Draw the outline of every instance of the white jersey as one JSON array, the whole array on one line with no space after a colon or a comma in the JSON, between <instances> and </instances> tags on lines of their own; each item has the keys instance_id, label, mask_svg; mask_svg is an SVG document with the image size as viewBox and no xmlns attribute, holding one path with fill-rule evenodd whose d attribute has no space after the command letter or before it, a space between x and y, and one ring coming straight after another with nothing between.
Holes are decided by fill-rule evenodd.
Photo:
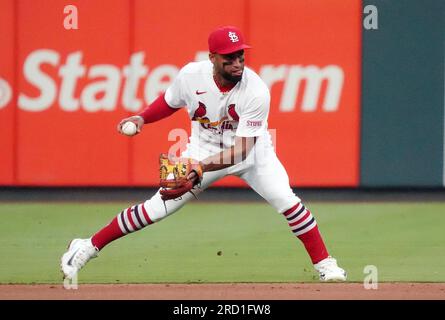
<instances>
[{"instance_id":1,"label":"white jersey","mask_svg":"<svg viewBox=\"0 0 445 320\"><path fill-rule=\"evenodd\" d=\"M242 79L229 92L221 92L213 78L213 64L209 61L189 63L181 69L177 77L165 93L165 100L170 107L177 108L186 106L192 125L190 141L187 147L187 155L199 160L219 152L226 148L233 146L235 136L244 137L261 137L266 141L271 141L267 130L268 126L267 120L270 106L270 93L268 87L256 73L247 67L244 68Z\"/></svg>"},{"instance_id":2,"label":"white jersey","mask_svg":"<svg viewBox=\"0 0 445 320\"><path fill-rule=\"evenodd\" d=\"M189 192L174 201L162 201L159 191L149 200L144 203L144 207L150 214L151 221L157 221L177 211L186 203L215 182L227 176L238 176L243 180L272 205L278 212L283 213L294 207L300 210L301 206L296 206L301 200L295 195L289 185L289 179L285 169L277 157L273 147L267 125L270 103L270 94L268 88L256 73L246 67L240 82L227 93L222 93L217 86L213 78L213 64L209 61L191 63L182 68L178 76L166 92L165 97L166 102L173 108L186 107L192 123L192 130L189 143L180 156L189 157L201 161L207 157L233 145L235 136L246 137L258 137L255 146L244 161L220 170L205 172L199 186L193 188L193 194ZM316 225L312 216L303 210L300 216L305 218L301 220L292 214L292 230L297 236L310 230Z\"/></svg>"}]
</instances>

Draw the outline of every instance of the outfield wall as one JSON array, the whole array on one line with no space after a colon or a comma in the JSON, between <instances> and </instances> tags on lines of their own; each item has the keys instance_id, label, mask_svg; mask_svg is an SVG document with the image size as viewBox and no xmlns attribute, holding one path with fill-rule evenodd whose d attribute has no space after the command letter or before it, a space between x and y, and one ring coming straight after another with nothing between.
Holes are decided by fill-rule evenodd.
<instances>
[{"instance_id":1,"label":"outfield wall","mask_svg":"<svg viewBox=\"0 0 445 320\"><path fill-rule=\"evenodd\" d=\"M208 32L218 26L228 24L240 26L253 48L246 53L246 64L258 72L271 89L272 96L269 126L276 135L276 151L288 171L292 186L319 187L395 186L443 186L443 107L443 49L444 23L442 1L408 1L398 5L395 1L373 1L378 10L378 30L363 29L363 7L369 3L356 0L283 0L272 3L266 0L227 1L215 3L202 0L157 2L145 0L70 1L77 9L78 29L68 29L74 13L63 0L0 0L0 129L0 185L11 186L155 186L158 182L158 155L180 140L179 128L189 133L189 120L183 110L170 118L146 127L141 135L130 139L117 134L115 128L120 119L139 111L167 88L182 66L190 61L206 59ZM216 185L242 186L240 179L227 178ZM422 128L425 137L410 129Z\"/></svg>"},{"instance_id":2,"label":"outfield wall","mask_svg":"<svg viewBox=\"0 0 445 320\"><path fill-rule=\"evenodd\" d=\"M414 0L399 1L373 0L365 0L363 5L374 4L379 8L379 29L375 31L363 31L362 120L361 151L361 185L370 187L381 186L394 186L439 187L444 185L444 85L445 1L435 0L418 1Z\"/></svg>"}]
</instances>

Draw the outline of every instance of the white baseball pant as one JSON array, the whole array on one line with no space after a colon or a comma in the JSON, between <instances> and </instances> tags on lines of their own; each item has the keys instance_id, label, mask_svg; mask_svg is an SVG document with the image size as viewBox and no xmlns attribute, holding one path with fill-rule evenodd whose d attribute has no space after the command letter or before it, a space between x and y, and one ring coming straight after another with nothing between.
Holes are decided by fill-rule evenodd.
<instances>
[{"instance_id":1,"label":"white baseball pant","mask_svg":"<svg viewBox=\"0 0 445 320\"><path fill-rule=\"evenodd\" d=\"M259 147L255 146L244 161L230 167L216 171L204 173L200 186L196 186L193 190L194 194L198 195L215 182L228 175L232 175L237 176L244 180L249 186L269 203L281 214L301 201L293 192L289 185L289 179L286 171L277 157L273 147L260 144ZM150 199L144 202L144 206L151 220L154 222L158 221L178 211L181 207L194 198L193 194L189 192L185 194L179 199L163 201L158 189L156 194ZM186 151L181 155L188 158L194 156Z\"/></svg>"}]
</instances>

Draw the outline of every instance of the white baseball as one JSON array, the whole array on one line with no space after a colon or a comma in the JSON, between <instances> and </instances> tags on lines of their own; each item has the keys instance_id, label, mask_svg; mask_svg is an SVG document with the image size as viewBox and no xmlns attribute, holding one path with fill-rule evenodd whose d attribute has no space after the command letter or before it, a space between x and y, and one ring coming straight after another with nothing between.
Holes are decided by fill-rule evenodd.
<instances>
[{"instance_id":1,"label":"white baseball","mask_svg":"<svg viewBox=\"0 0 445 320\"><path fill-rule=\"evenodd\" d=\"M122 129L121 129L124 134L128 136L132 136L136 134L137 130L137 128L136 124L130 121L128 121L122 125Z\"/></svg>"}]
</instances>

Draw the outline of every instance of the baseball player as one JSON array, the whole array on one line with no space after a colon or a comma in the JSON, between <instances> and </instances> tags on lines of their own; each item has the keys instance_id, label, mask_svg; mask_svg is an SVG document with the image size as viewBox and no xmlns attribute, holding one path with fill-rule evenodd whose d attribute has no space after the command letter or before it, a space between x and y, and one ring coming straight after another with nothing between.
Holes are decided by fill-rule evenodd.
<instances>
[{"instance_id":1,"label":"baseball player","mask_svg":"<svg viewBox=\"0 0 445 320\"><path fill-rule=\"evenodd\" d=\"M216 181L228 175L238 176L275 208L286 220L291 230L302 242L317 272L321 281L346 281L346 273L329 254L318 229L315 218L309 210L293 192L289 185L288 175L275 153L268 130L268 118L270 103L270 93L268 87L256 73L244 65L244 51L250 47L237 27L225 26L212 31L208 38L209 52L209 60L200 62L192 62L183 67L169 88L151 104L139 114L122 120L118 126L118 131L122 133L122 125L129 121L137 124L137 134L141 131L144 125L160 120L185 107L192 122L192 128L188 143L181 157L185 174L180 185L174 185L178 180L165 178L163 186L151 199L123 210L106 226L88 239L75 239L70 242L67 252L61 257L61 266L65 279L72 279L83 266L110 242L161 220L171 215ZM174 160L164 159L167 165L176 165Z\"/></svg>"}]
</instances>

